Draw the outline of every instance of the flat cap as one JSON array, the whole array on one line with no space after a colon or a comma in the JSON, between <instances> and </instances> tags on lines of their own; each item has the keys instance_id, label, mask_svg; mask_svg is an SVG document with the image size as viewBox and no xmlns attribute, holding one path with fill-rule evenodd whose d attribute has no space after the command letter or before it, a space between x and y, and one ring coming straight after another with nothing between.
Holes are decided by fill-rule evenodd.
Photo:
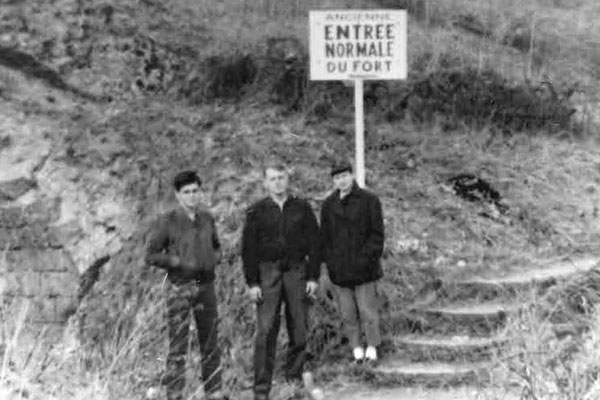
<instances>
[{"instance_id":1,"label":"flat cap","mask_svg":"<svg viewBox=\"0 0 600 400\"><path fill-rule=\"evenodd\" d=\"M338 174L340 174L344 172L352 172L353 170L352 166L349 162L345 161L341 161L343 162L334 163L331 168L331 175L332 177Z\"/></svg>"}]
</instances>

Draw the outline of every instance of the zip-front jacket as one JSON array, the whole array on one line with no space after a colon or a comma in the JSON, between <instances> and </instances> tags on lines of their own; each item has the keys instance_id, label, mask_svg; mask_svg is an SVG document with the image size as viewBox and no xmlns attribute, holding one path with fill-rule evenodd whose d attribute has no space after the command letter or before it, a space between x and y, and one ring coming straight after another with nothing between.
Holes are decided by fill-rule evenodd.
<instances>
[{"instance_id":1,"label":"zip-front jacket","mask_svg":"<svg viewBox=\"0 0 600 400\"><path fill-rule=\"evenodd\" d=\"M321 212L321 250L331 281L335 284L342 286L353 286L380 279L383 273L380 261L383 252L384 236L384 230L381 203L374 194L358 187L355 183L350 193L342 199L339 190L335 191L324 201Z\"/></svg>"},{"instance_id":2,"label":"zip-front jacket","mask_svg":"<svg viewBox=\"0 0 600 400\"><path fill-rule=\"evenodd\" d=\"M260 274L259 263L266 261L279 261L280 269L287 270L293 262L305 262L307 280L318 280L320 270L318 249L319 251L318 225L315 215L309 203L297 197L290 196L283 205L283 209L270 197L261 200L249 207L246 213L246 221L243 232L242 245L242 256L244 273L248 285L252 286L260 284Z\"/></svg>"},{"instance_id":3,"label":"zip-front jacket","mask_svg":"<svg viewBox=\"0 0 600 400\"><path fill-rule=\"evenodd\" d=\"M169 279L176 282L195 280L202 282L214 281L215 275L214 269L220 258L220 244L212 215L206 211L198 211L193 222L183 209L175 209L159 217L148 241L146 260L147 264L154 265L167 271ZM180 260L180 265L171 265L173 256L177 256Z\"/></svg>"}]
</instances>

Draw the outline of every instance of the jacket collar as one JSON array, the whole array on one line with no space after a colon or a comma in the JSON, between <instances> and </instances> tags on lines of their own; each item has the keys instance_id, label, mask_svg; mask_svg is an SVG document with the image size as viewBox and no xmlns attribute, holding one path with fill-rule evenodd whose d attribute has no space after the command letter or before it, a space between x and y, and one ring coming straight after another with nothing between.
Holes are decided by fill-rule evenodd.
<instances>
[{"instance_id":1,"label":"jacket collar","mask_svg":"<svg viewBox=\"0 0 600 400\"><path fill-rule=\"evenodd\" d=\"M359 199L361 191L360 187L354 181L351 191L343 200L340 196L340 191L338 190L334 191L334 196L333 209L335 213L343 216L347 218L352 218L352 216L355 216L358 211L359 207L359 203L357 200Z\"/></svg>"},{"instance_id":2,"label":"jacket collar","mask_svg":"<svg viewBox=\"0 0 600 400\"><path fill-rule=\"evenodd\" d=\"M267 196L264 200L266 205L267 205L271 207L279 207L279 205L271 196ZM294 196L290 194L289 193L283 204L284 206L290 202L292 199L293 201Z\"/></svg>"},{"instance_id":3,"label":"jacket collar","mask_svg":"<svg viewBox=\"0 0 600 400\"><path fill-rule=\"evenodd\" d=\"M178 218L184 218L187 220L192 221L191 217L190 216L184 207L180 204L178 204L178 206L173 210L175 214ZM195 219L196 221L198 214L197 210L194 214L194 221Z\"/></svg>"},{"instance_id":4,"label":"jacket collar","mask_svg":"<svg viewBox=\"0 0 600 400\"><path fill-rule=\"evenodd\" d=\"M357 184L355 180L353 183L352 181L352 188L351 186L350 191L346 196L346 198L351 196L355 196L359 194L360 189ZM341 198L339 188L337 191L337 195L340 200Z\"/></svg>"},{"instance_id":5,"label":"jacket collar","mask_svg":"<svg viewBox=\"0 0 600 400\"><path fill-rule=\"evenodd\" d=\"M348 198L359 195L361 190L356 181L354 181L351 188L350 192L348 194L345 198ZM339 188L335 193L337 201L341 201L341 196Z\"/></svg>"},{"instance_id":6,"label":"jacket collar","mask_svg":"<svg viewBox=\"0 0 600 400\"><path fill-rule=\"evenodd\" d=\"M183 207L184 206L179 205L174 211L178 218L181 218L193 223L196 223L202 219L205 214L206 214L207 210L201 206L197 208L194 214L194 219L192 220L190 216Z\"/></svg>"}]
</instances>

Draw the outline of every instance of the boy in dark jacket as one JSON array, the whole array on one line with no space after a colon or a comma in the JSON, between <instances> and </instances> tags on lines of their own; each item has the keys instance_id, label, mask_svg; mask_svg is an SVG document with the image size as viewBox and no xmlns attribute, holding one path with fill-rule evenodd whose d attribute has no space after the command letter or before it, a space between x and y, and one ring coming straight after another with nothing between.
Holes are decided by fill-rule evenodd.
<instances>
[{"instance_id":1,"label":"boy in dark jacket","mask_svg":"<svg viewBox=\"0 0 600 400\"><path fill-rule=\"evenodd\" d=\"M308 325L308 299L315 295L319 278L318 225L313 210L307 201L289 194L288 190L289 178L286 167L279 164L269 164L264 170L264 183L269 195L248 208L243 232L242 255L244 272L251 299L256 304L257 318L257 327L254 360L254 386L255 400L267 400L270 392L274 366L276 346L280 322L280 308L285 303L285 316L289 342L285 373L288 380L300 382L306 355L306 345Z\"/></svg>"},{"instance_id":2,"label":"boy in dark jacket","mask_svg":"<svg viewBox=\"0 0 600 400\"><path fill-rule=\"evenodd\" d=\"M379 314L376 290L376 283L383 275L380 259L382 255L384 240L384 230L381 203L375 195L359 187L355 181L351 165L344 163L333 167L331 173L336 190L324 201L321 212L321 247L323 259L327 265L329 276L334 286L345 329L353 350L354 359L361 363L365 357L368 361L377 361L377 347L381 341L379 323ZM366 352L361 341L361 325L366 338Z\"/></svg>"},{"instance_id":3,"label":"boy in dark jacket","mask_svg":"<svg viewBox=\"0 0 600 400\"><path fill-rule=\"evenodd\" d=\"M220 350L218 346L217 316L217 302L214 284L215 274L214 269L220 258L220 246L213 217L209 212L200 208L200 194L201 180L194 171L184 171L176 175L173 183L180 206L159 218L148 242L146 260L147 264L161 268L167 273L167 307L169 342L166 379L168 400L182 400L185 383L185 356L187 352L190 312L194 315L202 356L202 372L205 392L209 400L228 399L221 390Z\"/></svg>"}]
</instances>

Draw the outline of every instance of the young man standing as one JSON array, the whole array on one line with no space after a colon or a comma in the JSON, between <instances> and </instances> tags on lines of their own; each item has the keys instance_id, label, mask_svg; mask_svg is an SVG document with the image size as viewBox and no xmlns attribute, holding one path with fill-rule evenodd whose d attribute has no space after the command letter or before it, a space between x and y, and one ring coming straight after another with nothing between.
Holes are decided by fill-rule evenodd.
<instances>
[{"instance_id":1,"label":"young man standing","mask_svg":"<svg viewBox=\"0 0 600 400\"><path fill-rule=\"evenodd\" d=\"M381 278L383 274L380 259L382 255L384 240L384 232L381 203L375 195L359 187L355 181L351 165L346 163L333 166L331 173L336 190L324 201L321 212L321 246L323 258L326 264L330 278L334 286L346 333L353 350L353 357L358 362L365 360L373 362L377 360L377 347L381 342L379 322L379 313L375 282ZM366 337L366 352L361 340L362 332Z\"/></svg>"},{"instance_id":2,"label":"young man standing","mask_svg":"<svg viewBox=\"0 0 600 400\"><path fill-rule=\"evenodd\" d=\"M248 208L243 232L242 247L243 268L251 299L256 304L257 316L257 327L254 360L254 386L255 400L268 400L273 374L277 339L280 323L280 311L282 303L285 303L285 314L289 343L286 368L286 379L300 382L306 355L306 346L308 323L308 298L315 296L319 276L318 229L317 220L309 203L288 193L289 177L286 166L278 164L270 164L264 170L264 185L269 195Z\"/></svg>"},{"instance_id":3,"label":"young man standing","mask_svg":"<svg viewBox=\"0 0 600 400\"><path fill-rule=\"evenodd\" d=\"M220 261L220 246L213 217L208 211L202 209L200 203L200 189L202 181L194 171L183 171L176 175L173 182L179 207L161 216L151 234L147 249L146 263L164 269L167 275L167 309L169 344L166 379L167 395L168 400L182 400L185 383L185 358L187 350L190 315L191 311L195 320L202 356L201 366L206 397L211 400L223 400L228 398L221 392L220 350L218 346L217 316L217 302L214 284L216 264Z\"/></svg>"}]
</instances>

